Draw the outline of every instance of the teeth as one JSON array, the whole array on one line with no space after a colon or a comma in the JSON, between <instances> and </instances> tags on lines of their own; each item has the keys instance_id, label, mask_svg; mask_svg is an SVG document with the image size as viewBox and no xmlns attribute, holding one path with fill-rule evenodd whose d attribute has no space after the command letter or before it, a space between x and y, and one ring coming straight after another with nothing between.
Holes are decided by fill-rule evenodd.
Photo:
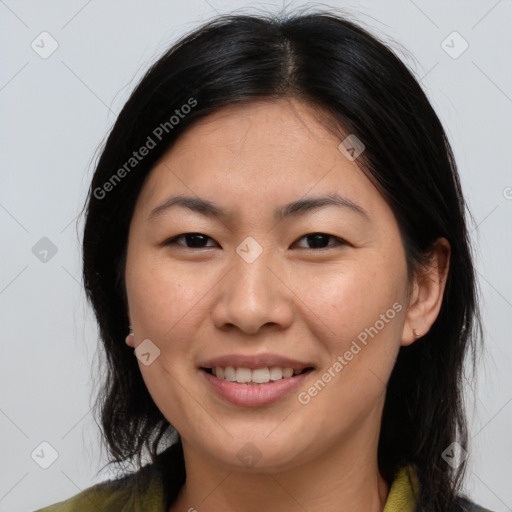
<instances>
[{"instance_id":1,"label":"teeth","mask_svg":"<svg viewBox=\"0 0 512 512\"><path fill-rule=\"evenodd\" d=\"M236 372L234 368L232 367L226 367L224 370L224 379L228 381L236 381ZM220 373L217 372L217 370L221 370L219 371L222 372L222 368L218 367L214 369L211 369L215 371L215 375L220 378Z\"/></svg>"},{"instance_id":2,"label":"teeth","mask_svg":"<svg viewBox=\"0 0 512 512\"><path fill-rule=\"evenodd\" d=\"M251 376L252 372L250 369L244 368L237 368L236 371L236 381L239 383L246 383L251 381Z\"/></svg>"},{"instance_id":3,"label":"teeth","mask_svg":"<svg viewBox=\"0 0 512 512\"><path fill-rule=\"evenodd\" d=\"M272 367L265 367L252 370L248 368L240 367L235 368L233 367L216 367L212 369L212 374L221 379L238 383L265 384L271 381L275 381L291 377L294 375L299 375L303 370L295 372L292 368Z\"/></svg>"},{"instance_id":4,"label":"teeth","mask_svg":"<svg viewBox=\"0 0 512 512\"><path fill-rule=\"evenodd\" d=\"M292 376L293 374L294 373L292 368L284 368L283 371L283 378L287 378Z\"/></svg>"},{"instance_id":5,"label":"teeth","mask_svg":"<svg viewBox=\"0 0 512 512\"><path fill-rule=\"evenodd\" d=\"M283 370L279 367L272 367L269 369L270 379L270 380L274 381L279 380L283 377Z\"/></svg>"},{"instance_id":6,"label":"teeth","mask_svg":"<svg viewBox=\"0 0 512 512\"><path fill-rule=\"evenodd\" d=\"M256 383L268 383L270 380L270 372L269 368L258 368L260 369L256 369L252 370L252 381Z\"/></svg>"}]
</instances>

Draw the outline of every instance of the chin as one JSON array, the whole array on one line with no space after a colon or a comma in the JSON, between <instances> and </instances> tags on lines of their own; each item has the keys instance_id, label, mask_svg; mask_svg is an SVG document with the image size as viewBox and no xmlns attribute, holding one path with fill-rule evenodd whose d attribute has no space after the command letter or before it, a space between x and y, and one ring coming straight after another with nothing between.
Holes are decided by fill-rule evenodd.
<instances>
[{"instance_id":1,"label":"chin","mask_svg":"<svg viewBox=\"0 0 512 512\"><path fill-rule=\"evenodd\" d=\"M304 437L298 434L294 436L290 433L270 434L271 440L267 433L273 430L269 429L263 434L256 434L238 435L227 443L222 441L217 445L204 447L205 451L224 465L228 466L231 471L276 473L289 470L309 460L307 446L298 445L297 438L304 442Z\"/></svg>"}]
</instances>

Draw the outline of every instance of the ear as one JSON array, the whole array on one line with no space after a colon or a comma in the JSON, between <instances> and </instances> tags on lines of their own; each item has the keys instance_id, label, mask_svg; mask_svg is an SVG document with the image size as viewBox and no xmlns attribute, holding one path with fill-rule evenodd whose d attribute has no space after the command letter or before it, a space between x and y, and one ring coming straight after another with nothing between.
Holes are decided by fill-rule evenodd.
<instances>
[{"instance_id":1,"label":"ear","mask_svg":"<svg viewBox=\"0 0 512 512\"><path fill-rule=\"evenodd\" d=\"M428 332L439 314L442 302L449 269L451 248L447 239L443 237L436 240L433 245L429 262L413 279L411 295L403 329L401 346L408 346Z\"/></svg>"}]
</instances>

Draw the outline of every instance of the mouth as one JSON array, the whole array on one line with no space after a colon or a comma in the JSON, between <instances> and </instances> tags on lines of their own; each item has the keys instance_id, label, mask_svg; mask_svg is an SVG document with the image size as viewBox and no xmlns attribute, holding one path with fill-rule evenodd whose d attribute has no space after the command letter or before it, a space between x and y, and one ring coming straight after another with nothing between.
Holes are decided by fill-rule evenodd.
<instances>
[{"instance_id":1,"label":"mouth","mask_svg":"<svg viewBox=\"0 0 512 512\"><path fill-rule=\"evenodd\" d=\"M220 380L230 382L237 384L260 386L268 385L274 382L295 378L308 373L315 369L311 366L300 369L294 369L290 367L281 367L277 366L256 368L236 367L231 366L223 367L218 366L212 368L200 367L202 371Z\"/></svg>"},{"instance_id":2,"label":"mouth","mask_svg":"<svg viewBox=\"0 0 512 512\"><path fill-rule=\"evenodd\" d=\"M245 367L217 367L200 367L199 372L203 376L206 388L225 401L239 407L258 407L267 406L273 403L291 396L296 393L300 386L304 386L305 382L314 371L314 367L293 368L289 367L258 367L253 369Z\"/></svg>"}]
</instances>

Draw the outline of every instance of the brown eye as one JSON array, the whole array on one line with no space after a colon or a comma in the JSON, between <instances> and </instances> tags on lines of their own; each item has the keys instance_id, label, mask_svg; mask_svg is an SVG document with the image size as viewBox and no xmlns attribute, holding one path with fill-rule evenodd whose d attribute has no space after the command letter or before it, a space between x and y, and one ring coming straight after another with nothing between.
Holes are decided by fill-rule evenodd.
<instances>
[{"instance_id":1,"label":"brown eye","mask_svg":"<svg viewBox=\"0 0 512 512\"><path fill-rule=\"evenodd\" d=\"M208 240L213 240L209 237L201 233L184 233L170 239L164 245L181 245L187 248L199 248L212 247L211 245L209 246L205 245ZM180 240L184 240L184 243L178 241Z\"/></svg>"},{"instance_id":2,"label":"brown eye","mask_svg":"<svg viewBox=\"0 0 512 512\"><path fill-rule=\"evenodd\" d=\"M312 249L324 249L335 246L347 244L347 242L335 236L324 233L313 233L302 236L299 240L305 239L311 246L305 248ZM328 244L330 239L334 240L334 243Z\"/></svg>"}]
</instances>

